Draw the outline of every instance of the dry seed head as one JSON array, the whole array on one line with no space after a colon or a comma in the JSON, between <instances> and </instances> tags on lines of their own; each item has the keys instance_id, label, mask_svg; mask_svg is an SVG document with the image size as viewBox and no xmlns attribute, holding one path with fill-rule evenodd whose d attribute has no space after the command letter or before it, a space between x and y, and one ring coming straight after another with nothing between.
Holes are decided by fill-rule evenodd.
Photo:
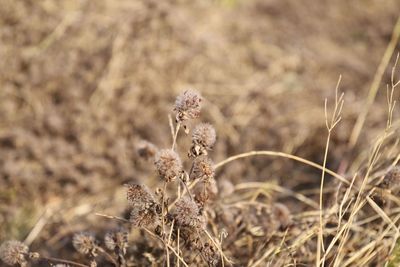
<instances>
[{"instance_id":1,"label":"dry seed head","mask_svg":"<svg viewBox=\"0 0 400 267\"><path fill-rule=\"evenodd\" d=\"M93 235L89 233L81 233L73 235L73 239L72 242L74 247L79 253L84 254L95 254L96 247L96 243L95 239Z\"/></svg>"},{"instance_id":2,"label":"dry seed head","mask_svg":"<svg viewBox=\"0 0 400 267\"><path fill-rule=\"evenodd\" d=\"M122 228L105 234L104 240L105 246L110 250L114 251L117 249L124 254L126 254L126 250L128 246L128 231Z\"/></svg>"},{"instance_id":3,"label":"dry seed head","mask_svg":"<svg viewBox=\"0 0 400 267\"><path fill-rule=\"evenodd\" d=\"M174 151L170 149L165 149L158 151L158 152L155 157L155 165L159 176L167 182L169 182L180 176L183 168L181 160L178 154Z\"/></svg>"},{"instance_id":4,"label":"dry seed head","mask_svg":"<svg viewBox=\"0 0 400 267\"><path fill-rule=\"evenodd\" d=\"M19 241L13 240L9 241L7 241L3 243L0 247L0 257L2 261L8 265L14 265L18 264L21 266L25 266L27 263L25 257L29 250L28 246Z\"/></svg>"},{"instance_id":5,"label":"dry seed head","mask_svg":"<svg viewBox=\"0 0 400 267\"><path fill-rule=\"evenodd\" d=\"M211 179L205 183L202 183L195 187L193 190L195 197L195 201L198 203L199 207L204 207L206 203L210 200L212 201L213 200L217 199L218 195L218 188L215 179Z\"/></svg>"},{"instance_id":6,"label":"dry seed head","mask_svg":"<svg viewBox=\"0 0 400 267\"><path fill-rule=\"evenodd\" d=\"M200 94L197 91L193 90L189 90L185 91L176 98L175 104L174 111L176 111L176 121L178 122L182 122L186 120L198 118L200 114L202 98Z\"/></svg>"},{"instance_id":7,"label":"dry seed head","mask_svg":"<svg viewBox=\"0 0 400 267\"><path fill-rule=\"evenodd\" d=\"M174 218L176 222L179 226L186 227L196 227L201 228L205 227L205 222L204 218L200 213L198 205L192 200L189 198L181 198L176 204L176 208L174 214Z\"/></svg>"},{"instance_id":8,"label":"dry seed head","mask_svg":"<svg viewBox=\"0 0 400 267\"><path fill-rule=\"evenodd\" d=\"M148 161L149 160L154 159L155 154L157 153L158 149L154 144L145 140L141 140L137 145L136 148L138 156Z\"/></svg>"},{"instance_id":9,"label":"dry seed head","mask_svg":"<svg viewBox=\"0 0 400 267\"><path fill-rule=\"evenodd\" d=\"M398 189L400 186L400 167L395 167L388 171L384 177L383 181L380 183L380 187L387 189Z\"/></svg>"},{"instance_id":10,"label":"dry seed head","mask_svg":"<svg viewBox=\"0 0 400 267\"><path fill-rule=\"evenodd\" d=\"M192 136L192 146L188 156L192 156L196 157L200 155L207 155L207 150L211 150L214 145L216 141L216 132L214 128L211 124L207 123L201 123L196 126L193 131Z\"/></svg>"},{"instance_id":11,"label":"dry seed head","mask_svg":"<svg viewBox=\"0 0 400 267\"><path fill-rule=\"evenodd\" d=\"M127 191L127 199L130 204L134 206L139 206L143 208L145 208L154 205L155 201L154 197L150 190L147 186L143 185L135 184L130 184L128 185L127 186L128 190Z\"/></svg>"},{"instance_id":12,"label":"dry seed head","mask_svg":"<svg viewBox=\"0 0 400 267\"><path fill-rule=\"evenodd\" d=\"M193 163L192 177L191 178L195 180L198 179L202 179L206 182L214 178L215 172L214 164L211 159L204 155L203 155L196 158Z\"/></svg>"},{"instance_id":13,"label":"dry seed head","mask_svg":"<svg viewBox=\"0 0 400 267\"><path fill-rule=\"evenodd\" d=\"M203 257L207 262L209 266L217 266L220 261L220 256L216 249L208 243L205 243L203 247L201 249L201 253Z\"/></svg>"},{"instance_id":14,"label":"dry seed head","mask_svg":"<svg viewBox=\"0 0 400 267\"><path fill-rule=\"evenodd\" d=\"M158 216L156 211L155 206L151 207L147 208L135 207L133 208L130 215L130 220L131 224L135 227L146 227L154 225L158 223Z\"/></svg>"}]
</instances>

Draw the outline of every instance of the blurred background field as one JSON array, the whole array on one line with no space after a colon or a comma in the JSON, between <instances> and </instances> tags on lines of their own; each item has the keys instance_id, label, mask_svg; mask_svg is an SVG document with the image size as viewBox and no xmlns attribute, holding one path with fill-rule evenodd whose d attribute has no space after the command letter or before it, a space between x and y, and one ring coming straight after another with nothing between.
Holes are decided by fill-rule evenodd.
<instances>
[{"instance_id":1,"label":"blurred background field","mask_svg":"<svg viewBox=\"0 0 400 267\"><path fill-rule=\"evenodd\" d=\"M216 163L234 154L253 150L275 150L297 155L319 163L323 161L326 133L324 113L324 98L333 101L337 79L342 75L340 90L346 92L342 120L332 137L328 168L346 173L352 161L362 161L364 153L369 151L378 133L384 129L387 115L386 88L394 58L390 61L381 83L380 88L355 148L349 149L349 137L366 99L370 85L390 39L400 11L400 2L396 0L314 1L266 0L206 0L202 1L110 0L89 1L79 0L0 0L0 241L12 238L25 240L42 253L55 256L71 255L71 233L84 230L102 231L115 222L95 217L94 212L118 214L126 207L123 183L135 181L153 184L157 181L152 165L138 158L135 148L138 141L145 139L164 147L170 146L171 138L168 121L176 95L188 88L196 88L206 99L201 119L213 123L219 136L212 157ZM284 159L262 158L249 158L227 166L217 173L217 180L228 179L234 183L241 181L271 181L298 192L319 187L320 172ZM293 212L304 210L288 199L287 203ZM178 146L186 154L188 140ZM394 117L400 115L397 108Z\"/></svg>"}]
</instances>

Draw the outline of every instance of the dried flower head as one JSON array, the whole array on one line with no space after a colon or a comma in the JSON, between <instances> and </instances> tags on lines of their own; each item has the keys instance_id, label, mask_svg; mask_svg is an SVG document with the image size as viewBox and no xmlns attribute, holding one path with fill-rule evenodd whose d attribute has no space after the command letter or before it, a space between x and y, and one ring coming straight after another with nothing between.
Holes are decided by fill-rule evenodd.
<instances>
[{"instance_id":1,"label":"dried flower head","mask_svg":"<svg viewBox=\"0 0 400 267\"><path fill-rule=\"evenodd\" d=\"M198 185L194 187L193 191L195 195L195 201L198 203L199 207L204 207L204 206L208 201L209 200L213 200L217 199L218 195L218 188L215 179L211 179L205 183L198 184Z\"/></svg>"},{"instance_id":2,"label":"dried flower head","mask_svg":"<svg viewBox=\"0 0 400 267\"><path fill-rule=\"evenodd\" d=\"M210 266L217 266L220 261L220 256L216 249L208 243L205 243L200 252L201 252L202 256L208 264Z\"/></svg>"},{"instance_id":3,"label":"dried flower head","mask_svg":"<svg viewBox=\"0 0 400 267\"><path fill-rule=\"evenodd\" d=\"M216 141L216 132L214 128L211 124L207 123L201 123L196 126L193 131L192 136L192 146L190 150L189 155L191 157L196 157L200 155L207 155L207 150L211 150L214 145Z\"/></svg>"},{"instance_id":4,"label":"dried flower head","mask_svg":"<svg viewBox=\"0 0 400 267\"><path fill-rule=\"evenodd\" d=\"M292 223L291 214L290 210L288 209L286 205L279 203L274 203L272 210L273 215L279 224L281 229L285 229Z\"/></svg>"},{"instance_id":5,"label":"dried flower head","mask_svg":"<svg viewBox=\"0 0 400 267\"><path fill-rule=\"evenodd\" d=\"M176 121L178 122L182 122L186 120L197 118L198 118L200 114L202 98L201 96L197 91L193 90L188 90L186 91L185 91L176 98L175 104L174 111L176 111Z\"/></svg>"},{"instance_id":6,"label":"dried flower head","mask_svg":"<svg viewBox=\"0 0 400 267\"><path fill-rule=\"evenodd\" d=\"M214 178L215 172L214 164L211 159L204 155L203 155L196 158L195 159L193 163L193 167L191 175L191 179L201 179L206 182L207 182Z\"/></svg>"},{"instance_id":7,"label":"dried flower head","mask_svg":"<svg viewBox=\"0 0 400 267\"><path fill-rule=\"evenodd\" d=\"M177 224L178 225L182 227L196 227L201 228L205 227L205 223L204 216L201 214L198 206L192 199L188 198L181 198L176 204L176 208L174 214L174 218Z\"/></svg>"},{"instance_id":8,"label":"dried flower head","mask_svg":"<svg viewBox=\"0 0 400 267\"><path fill-rule=\"evenodd\" d=\"M154 205L155 201L154 197L150 190L147 186L143 185L135 184L130 184L128 185L127 186L128 190L127 191L127 199L130 204L134 206L139 206L143 208L146 208Z\"/></svg>"},{"instance_id":9,"label":"dried flower head","mask_svg":"<svg viewBox=\"0 0 400 267\"><path fill-rule=\"evenodd\" d=\"M156 206L154 205L147 208L139 207L134 207L131 212L130 216L130 220L131 224L135 227L145 227L152 226L158 223L158 215L156 211Z\"/></svg>"},{"instance_id":10,"label":"dried flower head","mask_svg":"<svg viewBox=\"0 0 400 267\"><path fill-rule=\"evenodd\" d=\"M139 156L140 157L148 161L149 160L154 159L155 154L157 153L158 149L154 144L149 142L145 140L141 140L143 141L138 142L137 147L136 145L137 152Z\"/></svg>"},{"instance_id":11,"label":"dried flower head","mask_svg":"<svg viewBox=\"0 0 400 267\"><path fill-rule=\"evenodd\" d=\"M386 189L398 189L400 186L400 167L395 167L388 171L384 177L383 181L380 183L380 187Z\"/></svg>"},{"instance_id":12,"label":"dried flower head","mask_svg":"<svg viewBox=\"0 0 400 267\"><path fill-rule=\"evenodd\" d=\"M2 261L8 265L14 265L18 264L21 266L26 266L27 262L25 257L29 250L28 246L19 241L13 240L9 241L7 241L3 243L0 247L0 257Z\"/></svg>"},{"instance_id":13,"label":"dried flower head","mask_svg":"<svg viewBox=\"0 0 400 267\"><path fill-rule=\"evenodd\" d=\"M88 233L78 233L73 236L73 238L72 242L74 247L79 253L83 254L87 254L96 255L96 242L95 238L92 234Z\"/></svg>"},{"instance_id":14,"label":"dried flower head","mask_svg":"<svg viewBox=\"0 0 400 267\"><path fill-rule=\"evenodd\" d=\"M128 246L128 232L126 229L122 228L117 230L106 233L105 237L104 238L104 242L106 246L109 250L123 252L121 253L126 254L126 250Z\"/></svg>"},{"instance_id":15,"label":"dried flower head","mask_svg":"<svg viewBox=\"0 0 400 267\"><path fill-rule=\"evenodd\" d=\"M178 154L174 151L170 149L165 149L158 151L158 152L155 157L155 165L159 176L167 182L169 182L173 180L181 175L183 169L181 160Z\"/></svg>"}]
</instances>

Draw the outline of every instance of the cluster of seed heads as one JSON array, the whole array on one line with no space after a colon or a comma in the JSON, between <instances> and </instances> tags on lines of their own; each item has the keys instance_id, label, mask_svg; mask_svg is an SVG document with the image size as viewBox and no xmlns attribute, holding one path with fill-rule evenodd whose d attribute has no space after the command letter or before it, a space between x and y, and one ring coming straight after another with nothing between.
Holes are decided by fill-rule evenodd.
<instances>
[{"instance_id":1,"label":"cluster of seed heads","mask_svg":"<svg viewBox=\"0 0 400 267\"><path fill-rule=\"evenodd\" d=\"M210 266L215 266L219 261L219 255L213 246L202 242L199 233L206 229L206 218L203 208L208 198L209 192L216 190L214 164L208 156L208 152L212 149L216 140L215 130L210 123L199 123L193 130L191 147L188 154L192 161L192 166L189 173L185 172L181 158L174 149L160 149L155 145L147 141L141 141L136 144L137 155L147 161L153 160L158 175L165 185L171 183L177 179L187 187L189 181L202 181L203 186L193 199L189 190L188 196L178 198L171 213L169 209L169 200L166 196L166 191L158 188L155 195L147 186L138 184L127 184L127 200L130 205L130 213L129 222L132 227L144 228L155 226L155 233L161 238L165 237L164 223L169 224L175 239L177 227L181 230L181 237L188 246L193 245ZM89 258L91 267L97 266L95 259L99 253L108 255L114 265L125 266L126 261L124 257L128 248L128 231L122 228L108 232L104 235L104 247L113 254L107 254L93 234L87 232L77 233L72 237L72 243L77 252ZM187 90L177 97L174 109L176 113L177 131L181 124L188 120L199 118L202 100L201 94L193 90ZM9 265L27 266L27 259L35 257L36 253L29 253L29 247L18 241L6 241L0 248L0 257L2 261ZM62 262L52 266L62 267L67 265ZM175 224L175 230L172 224L173 220Z\"/></svg>"}]
</instances>

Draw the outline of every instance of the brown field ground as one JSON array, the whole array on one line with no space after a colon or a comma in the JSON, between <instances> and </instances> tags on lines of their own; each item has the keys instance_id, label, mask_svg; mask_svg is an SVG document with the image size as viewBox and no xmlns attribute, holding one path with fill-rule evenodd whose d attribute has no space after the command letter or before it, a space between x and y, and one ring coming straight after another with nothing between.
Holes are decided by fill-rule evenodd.
<instances>
[{"instance_id":1,"label":"brown field ground","mask_svg":"<svg viewBox=\"0 0 400 267\"><path fill-rule=\"evenodd\" d=\"M391 89L391 71L400 48L398 44L400 4L398 0L313 1L267 0L206 0L202 1L110 0L0 0L0 242L13 239L22 241L46 257L57 257L89 265L90 259L75 252L71 239L76 232L91 231L102 243L104 233L122 224L118 220L97 216L96 212L125 218L129 210L124 183L143 183L154 189L162 186L152 163L141 158L136 151L141 140L148 140L161 148L170 147L172 140L168 114L174 118L174 98L188 88L195 88L204 98L200 118L187 122L190 130L200 121L210 122L217 131L217 142L209 155L215 163L242 152L267 150L287 153L246 157L222 166L216 170L215 178L219 191L205 210L208 220L207 229L216 238L224 231L228 234L219 246L235 266L315 266L320 222L318 205L322 170L289 158L292 154L322 166L326 155L326 168L351 182L354 176L354 193L349 189L343 208L349 206L348 213L338 217L339 207L335 192L346 187L328 173L324 176L324 250L332 244L322 266L382 266L389 260L399 232L393 225L399 225L399 202L394 190L375 187L398 161L399 107L395 105L391 127L385 132L388 120L387 83ZM127 266L167 266L162 243L143 231L133 228L130 233L128 250L125 258ZM323 105L326 98L329 119L335 105L335 87L341 74L339 92L344 92L344 103L340 121L329 137L329 148L325 154L328 133ZM270 210L277 203L283 203L290 212L290 224L271 229ZM189 266L207 266L203 251L193 252L182 245L182 256ZM190 137L180 130L177 146L186 169L191 168L187 153L190 146ZM377 78L378 91L372 105L366 104L374 78ZM353 126L366 110L367 115L358 136ZM103 255L96 257L97 266L112 266ZM51 266L44 259L30 263L34 266ZM339 231L346 222L351 222L346 236ZM177 266L177 257L172 253L170 266ZM227 259L214 264L229 266ZM353 214L358 200L361 204L360 210ZM381 79L377 70L380 63L383 74ZM393 99L398 99L400 94L394 90Z\"/></svg>"}]
</instances>

